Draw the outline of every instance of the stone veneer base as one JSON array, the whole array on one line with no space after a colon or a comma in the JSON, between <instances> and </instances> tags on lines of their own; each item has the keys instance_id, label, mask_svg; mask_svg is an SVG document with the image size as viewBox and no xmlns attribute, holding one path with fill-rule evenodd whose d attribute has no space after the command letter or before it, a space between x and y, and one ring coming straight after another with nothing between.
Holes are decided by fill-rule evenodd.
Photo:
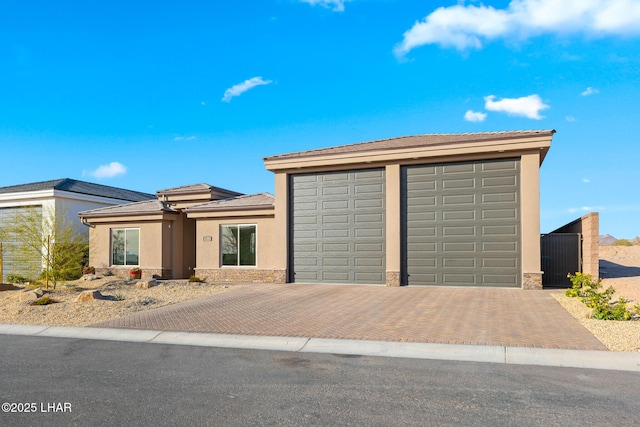
<instances>
[{"instance_id":1,"label":"stone veneer base","mask_svg":"<svg viewBox=\"0 0 640 427\"><path fill-rule=\"evenodd\" d=\"M111 276L123 279L130 279L129 268L95 268L95 272L96 276L105 277ZM171 270L167 269L146 269L142 268L142 275L140 280L148 280L154 278L167 279L171 278Z\"/></svg>"},{"instance_id":2,"label":"stone veneer base","mask_svg":"<svg viewBox=\"0 0 640 427\"><path fill-rule=\"evenodd\" d=\"M397 287L401 286L401 277L400 272L391 271L387 271L386 274L386 286L391 287Z\"/></svg>"},{"instance_id":3,"label":"stone veneer base","mask_svg":"<svg viewBox=\"0 0 640 427\"><path fill-rule=\"evenodd\" d=\"M286 270L271 270L227 268L223 269L196 269L195 274L197 277L208 282L237 282L273 283L282 284L286 283Z\"/></svg>"},{"instance_id":4,"label":"stone veneer base","mask_svg":"<svg viewBox=\"0 0 640 427\"><path fill-rule=\"evenodd\" d=\"M523 273L523 280L522 289L529 290L543 290L542 279L542 274L544 274L540 272L538 273Z\"/></svg>"}]
</instances>

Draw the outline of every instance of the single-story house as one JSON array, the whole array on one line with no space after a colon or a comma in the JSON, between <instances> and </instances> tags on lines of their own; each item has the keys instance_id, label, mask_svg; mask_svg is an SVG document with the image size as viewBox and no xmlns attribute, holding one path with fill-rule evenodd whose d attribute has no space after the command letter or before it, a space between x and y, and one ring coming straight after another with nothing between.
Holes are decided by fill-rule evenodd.
<instances>
[{"instance_id":1,"label":"single-story house","mask_svg":"<svg viewBox=\"0 0 640 427\"><path fill-rule=\"evenodd\" d=\"M186 207L216 200L232 198L242 194L206 184L194 184L157 191L153 200L125 204L80 212L79 215L83 223L89 226L90 250L89 259L97 274L112 274L127 277L131 268L138 267L143 270L143 277L186 278L194 274L196 262L195 220L187 217L184 211Z\"/></svg>"},{"instance_id":2,"label":"single-story house","mask_svg":"<svg viewBox=\"0 0 640 427\"><path fill-rule=\"evenodd\" d=\"M79 213L91 227L91 262L98 268L116 269L135 264L148 273L169 277L184 277L192 273L212 281L235 281L361 284L514 287L528 289L541 289L539 169L551 145L553 130L451 134L430 134L395 138L265 157L264 164L275 176L275 197L268 194L245 195L204 185L159 191L158 200ZM140 248L129 252L127 241Z\"/></svg>"},{"instance_id":3,"label":"single-story house","mask_svg":"<svg viewBox=\"0 0 640 427\"><path fill-rule=\"evenodd\" d=\"M7 225L16 221L29 207L40 215L56 217L63 214L70 223L76 223L79 230L86 233L86 227L82 226L78 216L78 212L107 206L117 205L151 199L155 195L146 193L66 178L46 181L0 187L0 240L3 244L3 277L0 277L0 283L9 274L19 274L24 276L39 273L42 268L42 260L35 254L32 260L18 259L15 255L18 243L16 237L2 231Z\"/></svg>"}]
</instances>

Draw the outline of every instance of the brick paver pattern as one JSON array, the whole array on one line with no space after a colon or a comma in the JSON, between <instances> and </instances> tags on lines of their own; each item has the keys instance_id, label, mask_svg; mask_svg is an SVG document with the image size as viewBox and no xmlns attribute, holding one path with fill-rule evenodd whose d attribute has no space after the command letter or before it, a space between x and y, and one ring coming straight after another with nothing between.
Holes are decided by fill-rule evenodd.
<instances>
[{"instance_id":1,"label":"brick paver pattern","mask_svg":"<svg viewBox=\"0 0 640 427\"><path fill-rule=\"evenodd\" d=\"M206 297L134 314L91 326L171 331L269 336L280 336L410 342L507 346L589 350L607 350L605 346L558 304L548 291L529 291L518 289L481 288L403 287L354 286L350 285L248 284L238 288Z\"/></svg>"}]
</instances>

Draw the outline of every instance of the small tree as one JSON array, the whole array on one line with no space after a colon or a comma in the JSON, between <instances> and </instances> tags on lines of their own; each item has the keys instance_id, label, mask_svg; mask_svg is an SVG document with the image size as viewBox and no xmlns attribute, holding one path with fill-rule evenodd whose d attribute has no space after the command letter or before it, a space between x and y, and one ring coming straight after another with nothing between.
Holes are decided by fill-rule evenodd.
<instances>
[{"instance_id":1,"label":"small tree","mask_svg":"<svg viewBox=\"0 0 640 427\"><path fill-rule=\"evenodd\" d=\"M22 208L16 215L16 221L8 226L6 231L11 235L16 243L14 249L17 260L27 261L38 257L42 269L41 275L47 282L51 281L54 288L60 280L73 280L82 276L82 268L88 257L88 238L86 234L81 232L76 224L69 220L66 207L55 211L47 206L43 206L42 211L30 206ZM32 276L34 271L24 272Z\"/></svg>"}]
</instances>

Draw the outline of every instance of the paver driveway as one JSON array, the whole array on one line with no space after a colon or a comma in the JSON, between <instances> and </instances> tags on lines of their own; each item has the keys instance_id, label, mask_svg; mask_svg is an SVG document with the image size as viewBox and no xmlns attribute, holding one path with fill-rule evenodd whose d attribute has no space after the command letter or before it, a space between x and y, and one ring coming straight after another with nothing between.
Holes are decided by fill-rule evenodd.
<instances>
[{"instance_id":1,"label":"paver driveway","mask_svg":"<svg viewBox=\"0 0 640 427\"><path fill-rule=\"evenodd\" d=\"M606 350L605 346L559 305L548 291L528 291L513 289L385 287L379 286L272 284L249 284L227 292L135 314L94 325L96 327L107 327L207 333L330 338L345 339L486 345L594 350Z\"/></svg>"}]
</instances>

